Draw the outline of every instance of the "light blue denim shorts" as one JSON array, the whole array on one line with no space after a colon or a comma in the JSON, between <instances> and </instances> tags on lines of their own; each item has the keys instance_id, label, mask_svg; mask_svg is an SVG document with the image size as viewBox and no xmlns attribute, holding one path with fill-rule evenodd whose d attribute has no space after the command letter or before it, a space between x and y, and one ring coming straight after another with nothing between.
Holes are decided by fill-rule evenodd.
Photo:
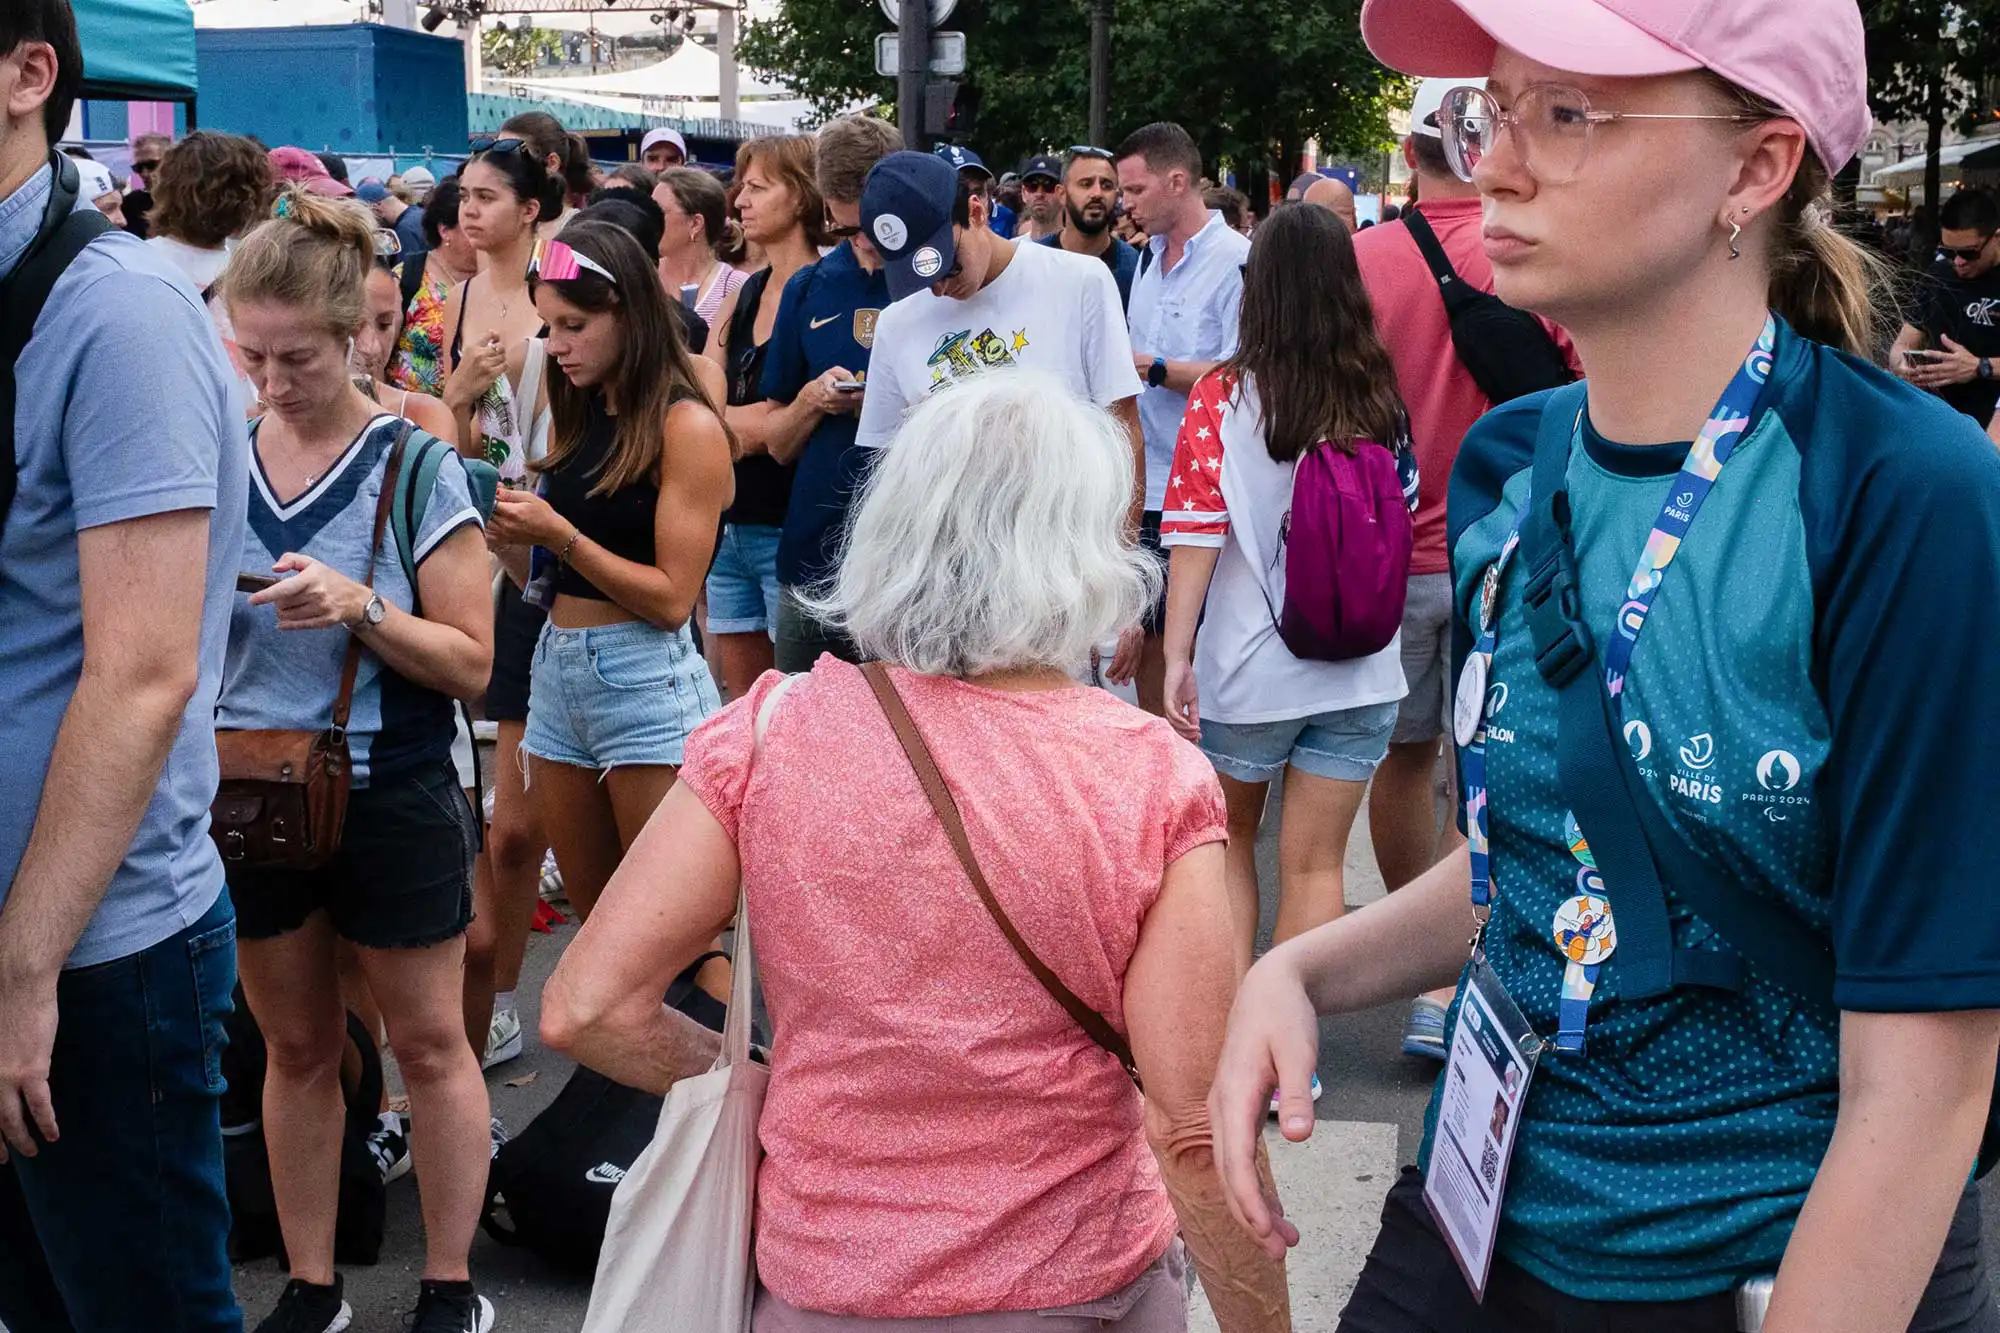
<instances>
[{"instance_id":1,"label":"light blue denim shorts","mask_svg":"<svg viewBox=\"0 0 2000 1333\"><path fill-rule=\"evenodd\" d=\"M1384 757L1399 714L1400 702L1392 701L1286 720L1232 725L1202 718L1199 745L1219 774L1242 782L1259 783L1271 781L1288 765L1307 773L1336 780L1367 782Z\"/></svg>"},{"instance_id":2,"label":"light blue denim shorts","mask_svg":"<svg viewBox=\"0 0 2000 1333\"><path fill-rule=\"evenodd\" d=\"M781 528L773 526L728 524L724 530L705 584L708 607L707 634L723 634L764 632L774 639L780 596L776 567Z\"/></svg>"},{"instance_id":3,"label":"light blue denim shorts","mask_svg":"<svg viewBox=\"0 0 2000 1333\"><path fill-rule=\"evenodd\" d=\"M670 633L642 620L588 629L563 629L550 622L543 627L533 656L528 716L521 748L534 756L554 762L600 770L629 765L681 765L687 735L720 706L718 692L686 626Z\"/></svg>"}]
</instances>

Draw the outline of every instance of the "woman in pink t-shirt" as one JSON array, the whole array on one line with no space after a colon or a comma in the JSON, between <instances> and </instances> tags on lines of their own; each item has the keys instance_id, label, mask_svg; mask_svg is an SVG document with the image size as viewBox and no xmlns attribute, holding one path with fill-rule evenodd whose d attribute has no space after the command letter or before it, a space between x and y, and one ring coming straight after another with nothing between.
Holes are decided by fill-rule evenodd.
<instances>
[{"instance_id":1,"label":"woman in pink t-shirt","mask_svg":"<svg viewBox=\"0 0 2000 1333\"><path fill-rule=\"evenodd\" d=\"M1006 370L928 399L880 458L823 615L884 662L961 811L984 878L1023 938L1074 994L1129 1039L1147 1095L1029 973L976 895L878 701L858 669L825 656L773 706L760 744L754 722L782 677L774 673L692 735L679 782L640 837L547 989L544 1038L620 1081L657 1091L713 1062L717 1038L662 1008L658 996L728 923L742 879L773 1033L756 1206L757 1333L862 1333L915 1317L986 1333L1184 1330L1189 1250L1226 1331L1289 1329L1284 1275L1222 1210L1203 1105L1238 973L1223 882L1224 805L1207 761L1165 724L1066 674L1150 603L1157 575L1122 535L1132 484L1130 445L1112 420L1040 375Z\"/></svg>"}]
</instances>

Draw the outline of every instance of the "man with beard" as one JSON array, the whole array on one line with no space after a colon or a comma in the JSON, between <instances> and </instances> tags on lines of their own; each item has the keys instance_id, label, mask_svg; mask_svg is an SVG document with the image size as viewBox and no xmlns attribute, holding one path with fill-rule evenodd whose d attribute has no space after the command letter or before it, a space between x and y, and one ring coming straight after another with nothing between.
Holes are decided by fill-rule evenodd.
<instances>
[{"instance_id":1,"label":"man with beard","mask_svg":"<svg viewBox=\"0 0 2000 1333\"><path fill-rule=\"evenodd\" d=\"M1111 270L1117 284L1122 305L1129 306L1132 283L1139 266L1139 251L1113 234L1112 227L1119 188L1113 158L1107 149L1077 145L1068 151L1060 190L1066 221L1059 233L1042 238L1041 244L1100 258Z\"/></svg>"}]
</instances>

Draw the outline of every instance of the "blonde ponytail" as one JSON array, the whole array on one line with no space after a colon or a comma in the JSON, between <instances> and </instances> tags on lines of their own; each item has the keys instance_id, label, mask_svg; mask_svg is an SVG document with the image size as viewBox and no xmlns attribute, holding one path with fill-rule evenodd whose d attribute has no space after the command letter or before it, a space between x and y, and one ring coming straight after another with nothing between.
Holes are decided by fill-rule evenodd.
<instances>
[{"instance_id":1,"label":"blonde ponytail","mask_svg":"<svg viewBox=\"0 0 2000 1333\"><path fill-rule=\"evenodd\" d=\"M1868 359L1875 359L1894 319L1890 312L1891 271L1886 262L1834 226L1829 174L1810 149L1781 207L1773 255L1770 306L1803 336Z\"/></svg>"},{"instance_id":2,"label":"blonde ponytail","mask_svg":"<svg viewBox=\"0 0 2000 1333\"><path fill-rule=\"evenodd\" d=\"M1791 186L1780 205L1774 237L1768 302L1802 336L1874 361L1896 328L1893 271L1887 263L1836 228L1830 171L1809 145ZM1781 119L1789 114L1772 102L1710 71L1706 76L1736 110L1758 118Z\"/></svg>"},{"instance_id":3,"label":"blonde ponytail","mask_svg":"<svg viewBox=\"0 0 2000 1333\"><path fill-rule=\"evenodd\" d=\"M289 188L279 196L271 219L262 223L234 250L219 286L226 302L269 301L298 308L340 336L350 335L366 318L365 281L375 259L375 219L361 204Z\"/></svg>"}]
</instances>

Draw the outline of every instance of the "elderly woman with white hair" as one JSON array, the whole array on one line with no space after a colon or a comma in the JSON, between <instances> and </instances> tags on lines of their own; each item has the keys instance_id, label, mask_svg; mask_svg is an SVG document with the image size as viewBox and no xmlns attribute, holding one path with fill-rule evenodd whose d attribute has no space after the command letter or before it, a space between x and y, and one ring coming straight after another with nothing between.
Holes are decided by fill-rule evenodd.
<instances>
[{"instance_id":1,"label":"elderly woman with white hair","mask_svg":"<svg viewBox=\"0 0 2000 1333\"><path fill-rule=\"evenodd\" d=\"M804 676L770 674L691 736L680 775L564 958L544 997L543 1037L619 1081L657 1091L713 1062L717 1040L659 1004L668 983L729 924L742 882L773 1034L758 1183L755 1333L885 1333L920 1318L927 1333L1182 1333L1190 1254L1225 1333L1290 1328L1284 1274L1228 1217L1217 1185L1204 1102L1238 976L1223 878L1225 812L1211 767L1167 726L1066 672L1150 605L1159 575L1122 533L1131 479L1129 441L1112 418L1031 372L998 371L925 401L882 455L852 521L844 564L814 614L839 624L877 665L864 671L826 655ZM947 834L943 817L959 817L983 892ZM913 764L927 750L942 784L934 798ZM1046 985L1017 948L1032 953L1056 980Z\"/></svg>"}]
</instances>

